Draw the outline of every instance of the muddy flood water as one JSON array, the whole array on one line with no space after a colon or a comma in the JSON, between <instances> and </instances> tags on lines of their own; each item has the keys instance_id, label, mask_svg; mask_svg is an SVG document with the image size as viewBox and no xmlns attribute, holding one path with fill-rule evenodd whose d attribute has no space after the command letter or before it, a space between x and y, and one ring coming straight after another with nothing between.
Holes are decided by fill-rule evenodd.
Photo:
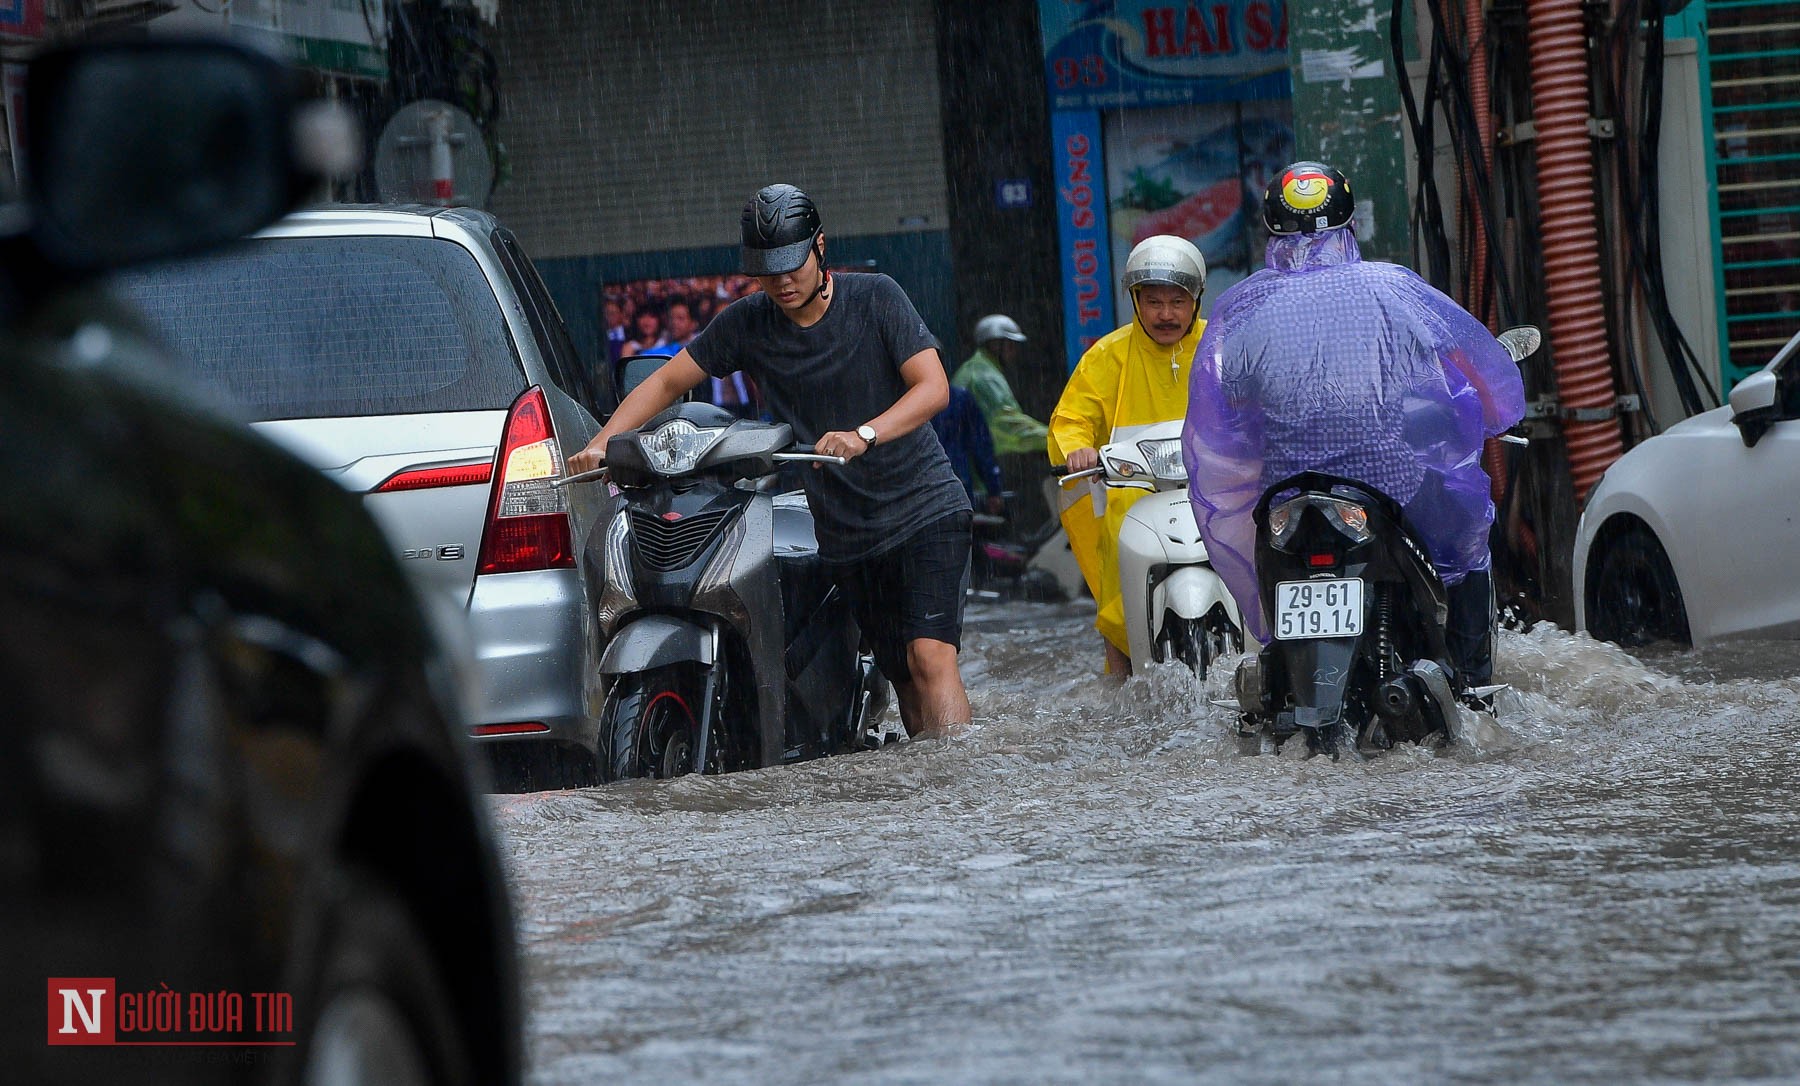
<instances>
[{"instance_id":1,"label":"muddy flood water","mask_svg":"<svg viewBox=\"0 0 1800 1086\"><path fill-rule=\"evenodd\" d=\"M1090 609L1019 604L973 609L963 659L980 727L970 736L754 773L493 799L513 876L527 980L533 1083L1348 1082L1796 1082L1800 1072L1800 645L1762 644L1641 658L1550 628L1501 635L1501 738L1491 749L1397 750L1363 763L1240 754L1222 698L1231 660L1204 689L1175 667L1118 685L1100 677Z\"/></svg>"}]
</instances>

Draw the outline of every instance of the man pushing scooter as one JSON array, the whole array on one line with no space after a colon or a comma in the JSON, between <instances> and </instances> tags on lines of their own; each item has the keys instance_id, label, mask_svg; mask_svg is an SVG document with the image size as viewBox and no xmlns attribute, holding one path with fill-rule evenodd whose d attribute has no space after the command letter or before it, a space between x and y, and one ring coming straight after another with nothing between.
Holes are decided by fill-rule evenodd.
<instances>
[{"instance_id":1,"label":"man pushing scooter","mask_svg":"<svg viewBox=\"0 0 1800 1086\"><path fill-rule=\"evenodd\" d=\"M824 265L825 239L820 216L809 196L791 185L771 185L759 191L745 207L742 220L741 268L763 288L723 309L700 335L629 394L596 437L568 460L571 475L602 466L613 435L638 428L703 381L743 370L757 383L773 416L820 453L850 460L842 470L807 472L804 484L823 557L884 674L893 683L908 734L919 738L951 734L967 725L971 714L958 663L971 534L971 506L927 422L948 403L948 382L934 337L895 281L881 274L832 274Z\"/></svg>"}]
</instances>

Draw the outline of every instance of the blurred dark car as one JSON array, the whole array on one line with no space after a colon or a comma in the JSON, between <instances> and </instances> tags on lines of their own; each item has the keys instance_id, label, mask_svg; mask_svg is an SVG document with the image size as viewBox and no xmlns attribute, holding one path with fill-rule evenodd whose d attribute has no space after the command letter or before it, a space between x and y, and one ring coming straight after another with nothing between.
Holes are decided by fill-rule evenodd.
<instances>
[{"instance_id":1,"label":"blurred dark car","mask_svg":"<svg viewBox=\"0 0 1800 1086\"><path fill-rule=\"evenodd\" d=\"M97 45L34 61L28 83L27 200L0 210L0 737L0 961L4 961L3 1079L10 1082L516 1083L520 1076L520 1011L510 907L484 806L470 772L457 667L361 502L312 468L206 404L207 396L180 381L130 315L87 285L108 269L200 250L261 228L300 197L329 129L291 99L287 73L272 61L226 44Z\"/></svg>"}]
</instances>

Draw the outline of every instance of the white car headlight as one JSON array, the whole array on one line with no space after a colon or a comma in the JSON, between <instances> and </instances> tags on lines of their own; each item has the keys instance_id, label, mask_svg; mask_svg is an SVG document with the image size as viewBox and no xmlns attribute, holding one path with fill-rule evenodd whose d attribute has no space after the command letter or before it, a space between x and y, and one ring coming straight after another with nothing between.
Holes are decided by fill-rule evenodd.
<instances>
[{"instance_id":1,"label":"white car headlight","mask_svg":"<svg viewBox=\"0 0 1800 1086\"><path fill-rule=\"evenodd\" d=\"M684 419L675 419L650 432L638 434L638 443L653 467L663 474L678 474L691 471L722 432L723 428L699 428Z\"/></svg>"},{"instance_id":2,"label":"white car headlight","mask_svg":"<svg viewBox=\"0 0 1800 1086\"><path fill-rule=\"evenodd\" d=\"M1144 459L1150 473L1160 480L1173 482L1186 480L1187 476L1179 438L1138 441L1137 446Z\"/></svg>"}]
</instances>

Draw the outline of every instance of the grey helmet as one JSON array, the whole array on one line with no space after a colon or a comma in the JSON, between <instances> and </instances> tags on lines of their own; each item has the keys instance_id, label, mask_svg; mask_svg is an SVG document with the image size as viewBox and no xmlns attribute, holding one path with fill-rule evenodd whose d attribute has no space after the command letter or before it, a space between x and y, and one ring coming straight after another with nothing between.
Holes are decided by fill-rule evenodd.
<instances>
[{"instance_id":1,"label":"grey helmet","mask_svg":"<svg viewBox=\"0 0 1800 1086\"><path fill-rule=\"evenodd\" d=\"M994 314L982 318L976 323L973 334L974 341L979 346L995 340L1007 340L1015 342L1026 342L1027 338L1016 321L1008 316L1000 314Z\"/></svg>"},{"instance_id":2,"label":"grey helmet","mask_svg":"<svg viewBox=\"0 0 1800 1086\"><path fill-rule=\"evenodd\" d=\"M1171 285L1181 288L1198 300L1204 289L1207 271L1203 255L1190 241L1173 235L1153 235L1136 244L1129 254L1121 280L1123 286L1134 294L1139 287L1154 284Z\"/></svg>"}]
</instances>

